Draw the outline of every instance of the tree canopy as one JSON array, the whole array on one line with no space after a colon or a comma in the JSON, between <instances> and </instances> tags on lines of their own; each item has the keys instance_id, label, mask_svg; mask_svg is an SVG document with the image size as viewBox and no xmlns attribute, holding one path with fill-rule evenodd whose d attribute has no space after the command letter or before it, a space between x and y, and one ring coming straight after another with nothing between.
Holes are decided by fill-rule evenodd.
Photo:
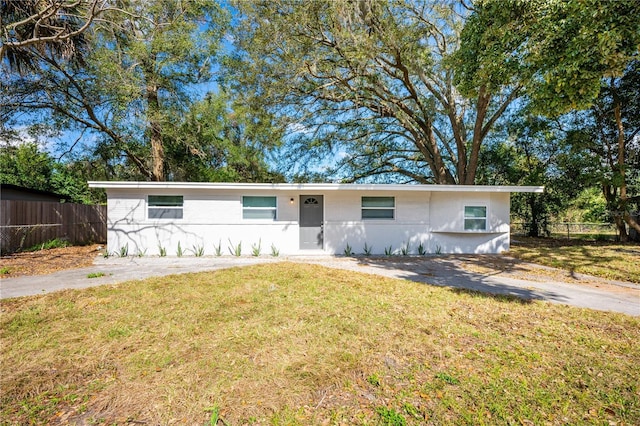
<instances>
[{"instance_id":1,"label":"tree canopy","mask_svg":"<svg viewBox=\"0 0 640 426\"><path fill-rule=\"evenodd\" d=\"M80 203L87 203L103 201L103 191L90 190L87 185L86 180L76 169L78 164L65 164L57 161L49 154L44 151L34 142L10 145L0 147L0 184L11 184L27 188L51 192L68 197L70 201Z\"/></svg>"},{"instance_id":2,"label":"tree canopy","mask_svg":"<svg viewBox=\"0 0 640 426\"><path fill-rule=\"evenodd\" d=\"M600 91L602 78L619 77L634 58L638 58L638 49L640 45L640 4L635 0L602 1L596 0L482 0L473 5L473 13L469 16L461 33L461 49L456 52L455 59L457 69L456 80L463 94L473 94L479 86L486 85L490 88L505 84L520 85L539 112L554 116L574 110L588 108L596 99Z\"/></svg>"},{"instance_id":3,"label":"tree canopy","mask_svg":"<svg viewBox=\"0 0 640 426\"><path fill-rule=\"evenodd\" d=\"M461 34L461 48L453 57L459 72L455 78L462 92L471 96L479 85L491 87L507 84L521 87L534 111L552 117L567 113L591 108L588 120L596 126L586 125L591 131L579 131L584 140L573 139L577 146L590 147L590 152L600 156L595 160L609 169L602 174L600 182L611 212L617 223L621 238L626 239L624 222L640 231L640 226L629 213L635 197L628 195L628 157L636 149L638 130L634 118L637 100L637 87L629 88L637 78L640 44L640 3L634 0L603 2L595 0L506 0L485 0L477 3Z\"/></svg>"},{"instance_id":4,"label":"tree canopy","mask_svg":"<svg viewBox=\"0 0 640 426\"><path fill-rule=\"evenodd\" d=\"M0 60L4 60L11 68L20 72L37 69L38 58L34 53L43 53L47 52L66 59L76 58L86 43L85 33L103 12L114 9L109 1L105 0L3 0L0 9Z\"/></svg>"},{"instance_id":5,"label":"tree canopy","mask_svg":"<svg viewBox=\"0 0 640 426\"><path fill-rule=\"evenodd\" d=\"M239 53L230 78L254 94L254 105L276 112L288 125L290 140L300 143L305 152L319 151L322 156L344 153L340 166L346 179L353 180L384 175L422 183L474 184L481 145L494 124L518 95L518 87L479 87L475 96L463 97L454 84L455 71L447 59L458 49L460 32L464 24L464 9L457 3L431 1L417 2L398 0L383 2L366 0L355 2L345 0L304 2L280 1L267 2L236 2L240 15L235 35Z\"/></svg>"},{"instance_id":6,"label":"tree canopy","mask_svg":"<svg viewBox=\"0 0 640 426\"><path fill-rule=\"evenodd\" d=\"M4 122L16 127L36 120L60 131L71 131L78 135L76 143L81 143L88 138L92 139L91 149L99 156L112 163L124 162L131 170L126 177L137 179L164 180L181 173L169 168L178 162L168 161L165 151L170 143L175 153L176 143L182 140L179 130L183 124L194 102L203 97L201 90L212 90L213 72L219 53L221 40L227 29L229 13L214 0L192 0L177 2L170 0L155 0L148 2L121 0L100 15L105 20L83 32L82 62L67 60L54 49L42 49L34 43L30 52L34 71L26 74L7 72L9 78L2 83L3 92L0 113Z\"/></svg>"}]
</instances>

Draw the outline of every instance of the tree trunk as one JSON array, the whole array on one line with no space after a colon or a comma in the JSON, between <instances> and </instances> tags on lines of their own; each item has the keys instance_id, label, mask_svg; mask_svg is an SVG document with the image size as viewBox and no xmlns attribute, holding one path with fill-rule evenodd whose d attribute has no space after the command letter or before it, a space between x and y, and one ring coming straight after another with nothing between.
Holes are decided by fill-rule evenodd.
<instances>
[{"instance_id":1,"label":"tree trunk","mask_svg":"<svg viewBox=\"0 0 640 426\"><path fill-rule=\"evenodd\" d=\"M635 229L638 234L640 234L640 224L628 213L630 212L624 212L623 217L624 222L631 228Z\"/></svg>"},{"instance_id":2,"label":"tree trunk","mask_svg":"<svg viewBox=\"0 0 640 426\"><path fill-rule=\"evenodd\" d=\"M165 181L164 166L165 157L162 138L162 126L158 115L159 109L158 89L156 85L148 84L147 87L147 95L149 120L149 124L152 164L152 181Z\"/></svg>"},{"instance_id":3,"label":"tree trunk","mask_svg":"<svg viewBox=\"0 0 640 426\"><path fill-rule=\"evenodd\" d=\"M162 141L161 125L155 120L150 121L151 131L152 166L152 179L155 181L165 181L164 166L164 160L165 156Z\"/></svg>"},{"instance_id":4,"label":"tree trunk","mask_svg":"<svg viewBox=\"0 0 640 426\"><path fill-rule=\"evenodd\" d=\"M487 112L490 99L490 95L486 93L486 88L483 84L480 88L478 96L476 108L476 120L474 126L473 138L472 142L471 151L469 154L468 164L465 171L465 175L459 177L461 184L471 185L475 185L475 178L478 166L480 150L483 140L482 128ZM459 161L468 161L465 159L459 158Z\"/></svg>"},{"instance_id":5,"label":"tree trunk","mask_svg":"<svg viewBox=\"0 0 640 426\"><path fill-rule=\"evenodd\" d=\"M528 234L529 237L540 237L540 210L537 203L536 194L528 194L528 202L531 212L531 221Z\"/></svg>"},{"instance_id":6,"label":"tree trunk","mask_svg":"<svg viewBox=\"0 0 640 426\"><path fill-rule=\"evenodd\" d=\"M431 169L437 184L455 184L455 180L445 165L443 159L442 155L438 147L433 130L433 122L427 122L426 139L430 149L429 150L428 155L430 154L433 159Z\"/></svg>"},{"instance_id":7,"label":"tree trunk","mask_svg":"<svg viewBox=\"0 0 640 426\"><path fill-rule=\"evenodd\" d=\"M622 122L621 109L617 96L614 95L614 112L617 130L618 130L618 171L620 175L620 193L621 209L625 212L628 202L626 181L625 160L625 143L624 126Z\"/></svg>"},{"instance_id":8,"label":"tree trunk","mask_svg":"<svg viewBox=\"0 0 640 426\"><path fill-rule=\"evenodd\" d=\"M626 149L624 129L624 125L622 121L622 117L620 101L616 94L615 85L611 83L613 98L614 114L617 132L617 149L618 147L617 163L614 167L614 177L617 171L619 178L620 195L616 201L616 191L614 187L610 187L606 184L604 188L605 197L608 205L615 206L614 219L616 225L618 229L620 242L628 242L629 238L627 231L626 224L640 232L640 227L636 221L631 217L628 211L628 200L626 180L626 170L625 157Z\"/></svg>"},{"instance_id":9,"label":"tree trunk","mask_svg":"<svg viewBox=\"0 0 640 426\"><path fill-rule=\"evenodd\" d=\"M623 218L624 217L623 213L620 209L619 201L617 198L617 190L615 186L610 184L603 184L602 188L605 199L607 205L607 209L611 212L613 219L618 231L620 242L628 242L628 235L625 222Z\"/></svg>"},{"instance_id":10,"label":"tree trunk","mask_svg":"<svg viewBox=\"0 0 640 426\"><path fill-rule=\"evenodd\" d=\"M619 236L619 241L623 243L625 243L629 241L629 237L627 231L626 225L622 215L616 214L614 217L614 221L618 230Z\"/></svg>"}]
</instances>

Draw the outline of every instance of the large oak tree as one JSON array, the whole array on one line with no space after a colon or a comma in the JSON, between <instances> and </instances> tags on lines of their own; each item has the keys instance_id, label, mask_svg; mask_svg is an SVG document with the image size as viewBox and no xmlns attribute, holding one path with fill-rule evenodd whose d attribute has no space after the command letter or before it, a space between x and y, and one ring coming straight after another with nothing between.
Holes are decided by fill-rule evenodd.
<instances>
[{"instance_id":1,"label":"large oak tree","mask_svg":"<svg viewBox=\"0 0 640 426\"><path fill-rule=\"evenodd\" d=\"M456 55L459 87L466 94L475 93L475 88L482 85L497 86L508 84L520 87L538 112L550 116L556 116L574 110L588 109L595 104L592 110L595 126L602 130L593 134L592 151L602 153L598 160L609 167L609 173L603 174L602 187L623 239L627 238L624 223L640 231L640 226L629 213L632 197L627 190L629 154L636 149L633 144L637 136L637 126L632 124L635 120L637 93L627 88L636 78L640 48L640 3L634 0L601 1L595 0L486 0L477 3L463 30L461 48Z\"/></svg>"},{"instance_id":2,"label":"large oak tree","mask_svg":"<svg viewBox=\"0 0 640 426\"><path fill-rule=\"evenodd\" d=\"M519 87L479 85L471 96L464 96L456 89L450 57L458 48L460 34L467 11L461 2L391 0L384 2L369 0L352 1L342 0L299 2L275 0L267 2L236 2L239 12L236 40L240 49L232 78L254 94L254 106L276 112L288 126L290 140L301 141L305 151L328 147L342 154L342 176L349 180L395 175L395 179L425 183L456 184L474 184L481 145L494 124L519 94Z\"/></svg>"}]
</instances>

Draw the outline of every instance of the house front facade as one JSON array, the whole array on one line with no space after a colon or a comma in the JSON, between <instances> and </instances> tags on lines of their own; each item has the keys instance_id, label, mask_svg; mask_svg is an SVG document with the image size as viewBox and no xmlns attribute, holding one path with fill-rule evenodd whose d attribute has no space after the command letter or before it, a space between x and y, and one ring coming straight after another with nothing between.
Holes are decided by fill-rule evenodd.
<instances>
[{"instance_id":1,"label":"house front facade","mask_svg":"<svg viewBox=\"0 0 640 426\"><path fill-rule=\"evenodd\" d=\"M509 249L509 233L510 193L515 192L543 192L543 187L376 184L265 184L158 182L89 182L90 187L106 189L108 201L108 249L110 253L157 255L195 254L213 255L217 253L250 255L258 249L261 254L277 253L287 255L314 254L342 254L350 248L353 254L426 253L498 253Z\"/></svg>"}]
</instances>

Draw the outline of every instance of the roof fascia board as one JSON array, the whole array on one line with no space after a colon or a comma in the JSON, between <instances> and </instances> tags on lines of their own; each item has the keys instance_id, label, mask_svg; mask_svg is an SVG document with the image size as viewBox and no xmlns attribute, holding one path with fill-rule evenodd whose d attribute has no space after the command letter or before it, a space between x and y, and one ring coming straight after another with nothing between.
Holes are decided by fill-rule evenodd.
<instances>
[{"instance_id":1,"label":"roof fascia board","mask_svg":"<svg viewBox=\"0 0 640 426\"><path fill-rule=\"evenodd\" d=\"M481 192L502 193L521 192L540 193L544 192L544 186L499 186L477 185L423 185L401 184L348 184L326 183L309 183L299 184L281 183L277 184L263 183L223 183L201 182L136 182L114 181L89 181L89 187L93 188L139 190L176 189L229 190L258 190L281 191L331 191L346 190L369 191L400 191L445 192Z\"/></svg>"}]
</instances>

